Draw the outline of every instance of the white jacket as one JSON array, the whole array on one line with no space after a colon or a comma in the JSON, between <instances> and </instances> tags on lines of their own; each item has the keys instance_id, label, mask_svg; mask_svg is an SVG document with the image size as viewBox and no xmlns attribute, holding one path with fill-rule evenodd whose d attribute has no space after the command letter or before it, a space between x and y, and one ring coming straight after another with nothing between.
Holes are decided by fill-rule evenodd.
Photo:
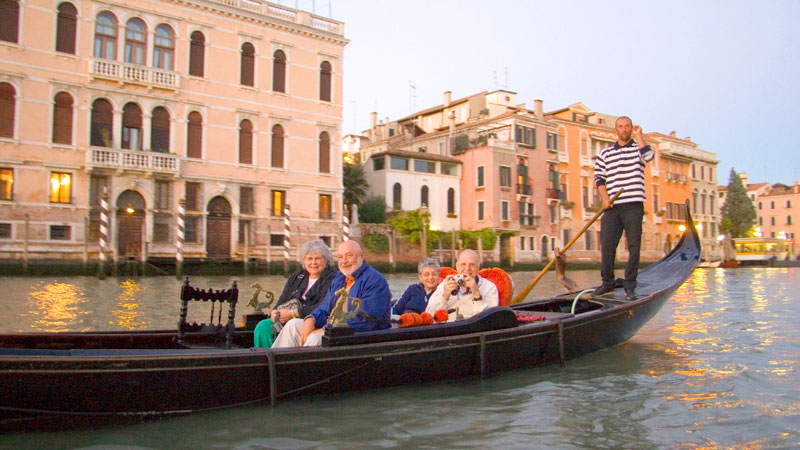
<instances>
[{"instance_id":1,"label":"white jacket","mask_svg":"<svg viewBox=\"0 0 800 450\"><path fill-rule=\"evenodd\" d=\"M499 305L499 297L497 287L490 281L482 277L477 277L478 290L480 291L481 299L477 301L473 301L473 293L465 294L460 291L456 294L444 293L444 282L440 283L436 290L430 297L426 311L433 315L437 310L442 309L448 310L453 309L458 310L449 314L448 322L455 321L458 313L466 319L485 310Z\"/></svg>"}]
</instances>

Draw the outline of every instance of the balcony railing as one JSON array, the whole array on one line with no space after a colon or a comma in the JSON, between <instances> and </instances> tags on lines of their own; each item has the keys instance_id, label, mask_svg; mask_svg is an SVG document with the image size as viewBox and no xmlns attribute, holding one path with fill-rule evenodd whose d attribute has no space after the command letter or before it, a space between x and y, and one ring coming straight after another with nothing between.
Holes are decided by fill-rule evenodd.
<instances>
[{"instance_id":1,"label":"balcony railing","mask_svg":"<svg viewBox=\"0 0 800 450\"><path fill-rule=\"evenodd\" d=\"M258 0L211 0L217 3L254 12L286 21L309 26L316 29L337 34L344 34L343 29L343 23L314 15L307 12L299 11L276 4Z\"/></svg>"},{"instance_id":2,"label":"balcony railing","mask_svg":"<svg viewBox=\"0 0 800 450\"><path fill-rule=\"evenodd\" d=\"M91 66L91 74L96 77L131 83L141 84L153 87L160 87L174 89L178 89L180 80L179 76L176 72L132 64L122 63L110 60L93 59Z\"/></svg>"},{"instance_id":3,"label":"balcony railing","mask_svg":"<svg viewBox=\"0 0 800 450\"><path fill-rule=\"evenodd\" d=\"M566 151L559 151L557 156L558 162L567 163L569 162L569 153Z\"/></svg>"},{"instance_id":4,"label":"balcony railing","mask_svg":"<svg viewBox=\"0 0 800 450\"><path fill-rule=\"evenodd\" d=\"M532 187L528 184L518 184L517 183L516 188L517 186L516 193L520 195L524 195L528 196L532 195L533 191Z\"/></svg>"},{"instance_id":5,"label":"balcony railing","mask_svg":"<svg viewBox=\"0 0 800 450\"><path fill-rule=\"evenodd\" d=\"M549 199L553 199L562 200L564 199L564 195L563 191L559 189L547 188L546 193L546 198Z\"/></svg>"},{"instance_id":6,"label":"balcony railing","mask_svg":"<svg viewBox=\"0 0 800 450\"><path fill-rule=\"evenodd\" d=\"M89 160L87 164L97 167L104 167L122 169L129 169L151 171L156 172L179 173L179 158L173 154L169 154L143 151L108 149L92 148L88 153Z\"/></svg>"},{"instance_id":7,"label":"balcony railing","mask_svg":"<svg viewBox=\"0 0 800 450\"><path fill-rule=\"evenodd\" d=\"M591 156L581 155L581 166L584 167L593 167L594 165L594 161L592 157Z\"/></svg>"}]
</instances>

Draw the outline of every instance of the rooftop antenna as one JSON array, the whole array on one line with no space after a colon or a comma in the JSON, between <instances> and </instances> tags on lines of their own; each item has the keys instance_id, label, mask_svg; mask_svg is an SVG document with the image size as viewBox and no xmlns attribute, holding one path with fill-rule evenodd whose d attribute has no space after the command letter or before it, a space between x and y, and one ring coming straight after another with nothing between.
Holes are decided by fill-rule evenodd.
<instances>
[{"instance_id":1,"label":"rooftop antenna","mask_svg":"<svg viewBox=\"0 0 800 450\"><path fill-rule=\"evenodd\" d=\"M507 66L503 69L505 69L505 78L503 87L504 89L508 89L508 68Z\"/></svg>"},{"instance_id":2,"label":"rooftop antenna","mask_svg":"<svg viewBox=\"0 0 800 450\"><path fill-rule=\"evenodd\" d=\"M496 70L493 70L492 72L493 84L495 89L499 88L498 87L498 84Z\"/></svg>"},{"instance_id":3,"label":"rooftop antenna","mask_svg":"<svg viewBox=\"0 0 800 450\"><path fill-rule=\"evenodd\" d=\"M410 98L409 98L411 113L415 112L416 87L414 85L412 80L409 80L410 92Z\"/></svg>"}]
</instances>

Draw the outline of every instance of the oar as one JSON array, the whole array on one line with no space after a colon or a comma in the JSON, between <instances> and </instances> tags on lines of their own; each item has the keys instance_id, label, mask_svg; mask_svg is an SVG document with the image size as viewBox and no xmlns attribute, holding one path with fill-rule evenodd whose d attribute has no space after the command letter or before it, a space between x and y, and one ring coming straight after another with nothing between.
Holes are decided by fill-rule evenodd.
<instances>
[{"instance_id":1,"label":"oar","mask_svg":"<svg viewBox=\"0 0 800 450\"><path fill-rule=\"evenodd\" d=\"M510 303L515 304L521 302L549 269L556 260L554 256L533 280L529 283L527 287L516 296L513 299ZM580 232L561 249L561 253L564 254L577 240L581 236L585 233L588 229L606 210L606 208L601 208L595 215L594 217L589 220ZM610 201L610 205L613 206L613 204L623 191L621 188Z\"/></svg>"}]
</instances>

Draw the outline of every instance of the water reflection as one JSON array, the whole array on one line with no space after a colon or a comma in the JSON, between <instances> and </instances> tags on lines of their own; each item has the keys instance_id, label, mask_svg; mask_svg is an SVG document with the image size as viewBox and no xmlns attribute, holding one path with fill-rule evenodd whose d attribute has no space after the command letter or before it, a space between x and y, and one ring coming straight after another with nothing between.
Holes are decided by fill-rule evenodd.
<instances>
[{"instance_id":1,"label":"water reflection","mask_svg":"<svg viewBox=\"0 0 800 450\"><path fill-rule=\"evenodd\" d=\"M73 284L57 282L52 282L47 284L41 283L35 286L29 294L27 303L29 311L20 313L20 316L30 315L35 318L30 327L37 331L66 331L74 328L78 321L79 316L85 314L80 305L87 302L84 291Z\"/></svg>"},{"instance_id":2,"label":"water reflection","mask_svg":"<svg viewBox=\"0 0 800 450\"><path fill-rule=\"evenodd\" d=\"M117 298L117 302L112 313L115 319L108 324L129 330L146 329L150 325L150 321L143 319L143 315L140 309L140 301L138 297L143 297L144 293L142 288L138 282L130 279L120 282L121 292Z\"/></svg>"}]
</instances>

